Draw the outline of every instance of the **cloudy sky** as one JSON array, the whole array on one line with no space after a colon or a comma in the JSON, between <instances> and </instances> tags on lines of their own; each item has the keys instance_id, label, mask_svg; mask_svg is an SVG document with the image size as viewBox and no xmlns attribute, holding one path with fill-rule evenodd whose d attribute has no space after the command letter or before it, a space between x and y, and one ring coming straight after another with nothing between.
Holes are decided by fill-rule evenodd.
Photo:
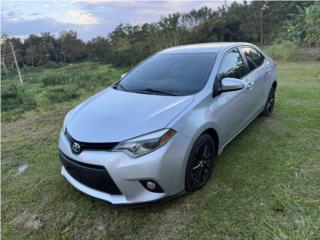
<instances>
[{"instance_id":1,"label":"cloudy sky","mask_svg":"<svg viewBox=\"0 0 320 240\"><path fill-rule=\"evenodd\" d=\"M15 0L9 1L1 1L1 32L11 35L18 36L23 38L30 34L38 34L42 32L50 32L56 35L61 31L70 29L75 30L82 39L87 40L97 36L106 36L108 32L112 31L118 24L123 23L139 24L146 22L154 22L159 20L161 16L176 12L187 12L193 9L197 9L203 6L207 6L215 9L228 1L223 0L219 1L137 1L130 0L128 1L93 0L72 0L68 1L50 0L37 1Z\"/></svg>"}]
</instances>

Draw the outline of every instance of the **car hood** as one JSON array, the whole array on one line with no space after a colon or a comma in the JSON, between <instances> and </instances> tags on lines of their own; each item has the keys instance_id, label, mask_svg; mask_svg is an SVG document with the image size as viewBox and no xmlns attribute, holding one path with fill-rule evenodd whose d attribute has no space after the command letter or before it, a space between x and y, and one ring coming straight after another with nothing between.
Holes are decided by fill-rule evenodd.
<instances>
[{"instance_id":1,"label":"car hood","mask_svg":"<svg viewBox=\"0 0 320 240\"><path fill-rule=\"evenodd\" d=\"M142 94L115 90L111 87L90 98L72 110L66 120L66 126L71 136L75 139L82 142L119 142L125 140L144 134L164 128L193 101L193 96L170 96Z\"/></svg>"}]
</instances>

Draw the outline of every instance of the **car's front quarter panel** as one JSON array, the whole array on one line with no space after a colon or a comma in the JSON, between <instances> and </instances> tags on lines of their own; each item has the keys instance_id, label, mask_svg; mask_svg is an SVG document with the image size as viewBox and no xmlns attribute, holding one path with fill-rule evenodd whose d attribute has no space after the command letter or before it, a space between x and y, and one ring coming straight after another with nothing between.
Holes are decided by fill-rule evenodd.
<instances>
[{"instance_id":1,"label":"car's front quarter panel","mask_svg":"<svg viewBox=\"0 0 320 240\"><path fill-rule=\"evenodd\" d=\"M217 133L219 137L219 147L225 141L226 137L225 133L223 131L223 125L221 125L219 114L220 111L224 111L220 106L228 103L224 101L224 98L217 99L212 97L212 94L210 90L206 90L205 93L197 96L196 97L193 104L182 114L170 124L172 128L191 139L190 145L188 147L188 155L190 152L193 144L200 135L205 131L209 129L214 129Z\"/></svg>"}]
</instances>

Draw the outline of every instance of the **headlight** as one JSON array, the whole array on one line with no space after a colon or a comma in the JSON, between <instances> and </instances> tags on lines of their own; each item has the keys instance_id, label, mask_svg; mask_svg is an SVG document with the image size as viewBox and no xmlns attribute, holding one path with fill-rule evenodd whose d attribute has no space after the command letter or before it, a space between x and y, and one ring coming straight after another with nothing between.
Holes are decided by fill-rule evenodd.
<instances>
[{"instance_id":1,"label":"headlight","mask_svg":"<svg viewBox=\"0 0 320 240\"><path fill-rule=\"evenodd\" d=\"M125 152L131 156L134 157L138 157L153 151L159 148L165 144L172 138L175 133L176 132L172 129L164 129L144 135L119 143L113 150L114 151L121 151Z\"/></svg>"}]
</instances>

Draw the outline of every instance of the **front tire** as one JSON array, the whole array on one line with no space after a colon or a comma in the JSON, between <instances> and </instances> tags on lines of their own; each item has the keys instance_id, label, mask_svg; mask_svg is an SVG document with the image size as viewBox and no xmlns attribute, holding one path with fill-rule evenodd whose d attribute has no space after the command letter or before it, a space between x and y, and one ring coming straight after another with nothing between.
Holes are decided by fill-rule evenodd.
<instances>
[{"instance_id":1,"label":"front tire","mask_svg":"<svg viewBox=\"0 0 320 240\"><path fill-rule=\"evenodd\" d=\"M275 100L275 87L273 86L270 90L266 104L261 114L261 116L270 117L272 114L274 106Z\"/></svg>"},{"instance_id":2,"label":"front tire","mask_svg":"<svg viewBox=\"0 0 320 240\"><path fill-rule=\"evenodd\" d=\"M188 161L186 170L185 183L186 191L192 192L197 190L203 187L208 181L212 173L214 164L215 157L216 153L215 144L211 136L207 134L203 134L198 138L194 144L190 153Z\"/></svg>"}]
</instances>

